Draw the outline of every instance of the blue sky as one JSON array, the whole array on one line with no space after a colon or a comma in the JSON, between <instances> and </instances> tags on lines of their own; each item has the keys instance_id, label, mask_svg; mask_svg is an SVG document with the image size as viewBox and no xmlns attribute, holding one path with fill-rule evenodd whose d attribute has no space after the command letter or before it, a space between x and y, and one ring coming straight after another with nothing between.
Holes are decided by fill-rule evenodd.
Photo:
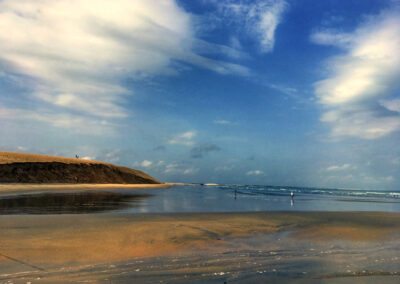
<instances>
[{"instance_id":1,"label":"blue sky","mask_svg":"<svg viewBox=\"0 0 400 284\"><path fill-rule=\"evenodd\" d=\"M35 0L0 0L0 27L3 32L0 37L0 146L2 150L40 153L72 157L78 154L82 157L110 162L144 170L162 181L179 182L205 182L382 189L399 189L400 149L398 145L400 125L400 1L353 1L281 0L245 1L101 0Z\"/></svg>"}]
</instances>

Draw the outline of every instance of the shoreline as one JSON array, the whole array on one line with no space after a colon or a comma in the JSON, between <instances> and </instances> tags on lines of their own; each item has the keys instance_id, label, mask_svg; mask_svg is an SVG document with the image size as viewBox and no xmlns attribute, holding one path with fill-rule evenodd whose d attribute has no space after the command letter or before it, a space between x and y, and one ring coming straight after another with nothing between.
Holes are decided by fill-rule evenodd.
<instances>
[{"instance_id":1,"label":"shoreline","mask_svg":"<svg viewBox=\"0 0 400 284\"><path fill-rule=\"evenodd\" d=\"M85 183L81 184L59 184L55 183L51 184L33 184L11 183L0 184L0 195L4 194L13 193L22 193L39 191L41 192L46 191L55 192L63 190L91 190L114 189L136 189L159 188L168 188L174 186L181 185L178 183L172 183L150 184L89 184Z\"/></svg>"}]
</instances>

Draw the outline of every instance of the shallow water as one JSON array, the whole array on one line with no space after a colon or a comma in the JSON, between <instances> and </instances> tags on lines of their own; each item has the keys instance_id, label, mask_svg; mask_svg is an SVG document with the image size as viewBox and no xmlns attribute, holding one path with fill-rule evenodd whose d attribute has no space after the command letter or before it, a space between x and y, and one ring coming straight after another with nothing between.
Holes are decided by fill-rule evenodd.
<instances>
[{"instance_id":1,"label":"shallow water","mask_svg":"<svg viewBox=\"0 0 400 284\"><path fill-rule=\"evenodd\" d=\"M355 190L327 189L261 186L239 185L224 185L212 186L188 185L168 188L146 189L146 194L139 193L134 189L124 189L108 191L85 191L29 194L20 195L0 196L0 215L9 214L79 214L102 213L110 211L117 213L185 213L216 212L247 212L280 211L349 211L400 212L400 192L394 192ZM294 192L294 198L290 197L290 192Z\"/></svg>"},{"instance_id":2,"label":"shallow water","mask_svg":"<svg viewBox=\"0 0 400 284\"><path fill-rule=\"evenodd\" d=\"M261 186L236 185L204 186L197 185L193 186L181 186L164 189L150 189L145 191L153 196L143 201L142 205L132 208L126 208L126 211L132 213L175 213L182 212L186 213L191 212L250 212L273 211L365 211L388 212L400 212L400 196L398 192L378 192L357 190L324 189L302 188L292 188ZM289 197L291 192L294 192L294 198Z\"/></svg>"}]
</instances>

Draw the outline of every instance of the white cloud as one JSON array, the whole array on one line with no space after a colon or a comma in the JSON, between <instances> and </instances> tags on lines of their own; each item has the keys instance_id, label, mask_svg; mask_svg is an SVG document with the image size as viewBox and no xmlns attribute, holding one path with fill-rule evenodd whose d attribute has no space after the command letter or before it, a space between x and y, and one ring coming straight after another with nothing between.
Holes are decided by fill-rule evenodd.
<instances>
[{"instance_id":1,"label":"white cloud","mask_svg":"<svg viewBox=\"0 0 400 284\"><path fill-rule=\"evenodd\" d=\"M331 45L340 47L345 48L349 47L352 41L352 35L348 33L342 33L335 30L329 29L321 29L319 30L314 32L310 37L311 41L317 44L326 45Z\"/></svg>"},{"instance_id":2,"label":"white cloud","mask_svg":"<svg viewBox=\"0 0 400 284\"><path fill-rule=\"evenodd\" d=\"M98 121L126 117L130 114L124 107L127 97L132 91L125 88L121 82L124 78L178 73L171 64L181 62L212 70L224 74L234 73L244 75L248 74L248 69L236 64L215 60L199 55L196 49L202 50L206 43L198 47L200 41L196 39L192 22L192 16L181 8L172 0L157 1L153 0L117 0L113 1L103 0L61 0L57 1L45 0L30 1L26 0L2 0L0 4L0 29L5 32L0 33L0 71L3 76L11 76L16 82L25 84L25 89L31 93L27 96L18 98L21 102L28 99L45 108L58 114L65 123L52 125L63 127L66 123L81 127L73 116L90 116ZM224 47L218 48L214 47L210 52L225 48L234 53L232 48ZM68 123L67 118L73 120Z\"/></svg>"},{"instance_id":3,"label":"white cloud","mask_svg":"<svg viewBox=\"0 0 400 284\"><path fill-rule=\"evenodd\" d=\"M275 42L275 31L278 25L281 20L281 16L285 9L287 5L285 1L280 0L278 1L273 1L270 3L262 2L260 6L254 9L257 11L251 11L251 15L253 13L259 17L258 30L257 32L260 39L261 48L263 52L269 52L273 50Z\"/></svg>"},{"instance_id":4,"label":"white cloud","mask_svg":"<svg viewBox=\"0 0 400 284\"><path fill-rule=\"evenodd\" d=\"M194 174L198 172L198 169L193 168L190 168L183 170L183 174L186 175Z\"/></svg>"},{"instance_id":5,"label":"white cloud","mask_svg":"<svg viewBox=\"0 0 400 284\"><path fill-rule=\"evenodd\" d=\"M151 166L153 163L152 162L148 160L143 160L145 161L142 161L140 165L143 167L147 168Z\"/></svg>"},{"instance_id":6,"label":"white cloud","mask_svg":"<svg viewBox=\"0 0 400 284\"><path fill-rule=\"evenodd\" d=\"M167 174L171 173L175 173L179 172L179 165L175 163L170 163L172 164L167 164L165 167L164 173Z\"/></svg>"},{"instance_id":7,"label":"white cloud","mask_svg":"<svg viewBox=\"0 0 400 284\"><path fill-rule=\"evenodd\" d=\"M392 100L382 100L380 103L382 106L389 110L395 112L399 112L400 114L400 99L394 99Z\"/></svg>"},{"instance_id":8,"label":"white cloud","mask_svg":"<svg viewBox=\"0 0 400 284\"><path fill-rule=\"evenodd\" d=\"M190 131L179 134L178 134L169 140L168 141L169 144L175 144L187 146L191 146L195 144L196 143L192 140L194 139L196 135L196 131Z\"/></svg>"},{"instance_id":9,"label":"white cloud","mask_svg":"<svg viewBox=\"0 0 400 284\"><path fill-rule=\"evenodd\" d=\"M199 170L199 169L191 167L192 168L188 168L184 167L184 165L177 163L173 162L175 163L170 163L165 165L165 168L163 172L164 174L173 175L189 175L197 173ZM164 165L164 163L161 164Z\"/></svg>"},{"instance_id":10,"label":"white cloud","mask_svg":"<svg viewBox=\"0 0 400 284\"><path fill-rule=\"evenodd\" d=\"M342 165L334 165L327 168L326 167L326 171L341 171L349 169L352 166L349 164L344 164Z\"/></svg>"},{"instance_id":11,"label":"white cloud","mask_svg":"<svg viewBox=\"0 0 400 284\"><path fill-rule=\"evenodd\" d=\"M392 12L385 12L369 20L363 24L351 34L341 34L330 31L326 33L321 32L315 33L311 37L314 42L321 44L339 45L344 51L343 55L332 58L327 65L327 78L315 83L315 93L321 104L325 106L327 110L320 120L329 123L332 127L332 137L350 136L368 139L374 139L382 137L400 129L400 117L397 112L398 106L398 99L392 98L398 90L398 79L400 75L400 21L400 14L397 10Z\"/></svg>"},{"instance_id":12,"label":"white cloud","mask_svg":"<svg viewBox=\"0 0 400 284\"><path fill-rule=\"evenodd\" d=\"M95 160L95 157L86 156L79 159L88 160Z\"/></svg>"},{"instance_id":13,"label":"white cloud","mask_svg":"<svg viewBox=\"0 0 400 284\"><path fill-rule=\"evenodd\" d=\"M14 121L18 124L25 124L32 121L42 123L48 124L54 127L67 129L74 133L85 135L96 135L113 134L117 126L105 119L98 119L77 114L59 113L45 109L40 109L36 111L30 110L14 109L0 108L0 119Z\"/></svg>"},{"instance_id":14,"label":"white cloud","mask_svg":"<svg viewBox=\"0 0 400 284\"><path fill-rule=\"evenodd\" d=\"M29 149L23 146L18 146L17 149L18 151L23 152L27 151Z\"/></svg>"},{"instance_id":15,"label":"white cloud","mask_svg":"<svg viewBox=\"0 0 400 284\"><path fill-rule=\"evenodd\" d=\"M128 91L119 85L119 76L140 71L150 73L157 72L167 67L172 55L169 51L173 49L180 50L186 46L184 40L191 37L189 16L171 1L156 2L152 1L133 1L122 0L110 2L105 0L71 1L57 1L43 0L37 1L8 0L0 2L0 28L11 32L0 34L0 59L8 64L9 68L16 73L30 76L37 79L34 96L46 102L59 106L82 111L99 116L126 116L125 110L119 106ZM162 48L155 45L163 41Z\"/></svg>"},{"instance_id":16,"label":"white cloud","mask_svg":"<svg viewBox=\"0 0 400 284\"><path fill-rule=\"evenodd\" d=\"M222 18L224 22L228 23L231 29L233 26L237 26L240 33L245 33L246 36L255 38L259 43L261 52L267 53L273 50L275 42L275 32L282 19L282 15L288 6L287 1L281 0L235 1L216 1L219 12L215 18L218 18L218 22ZM231 45L235 47L240 47L241 45L236 35L231 37Z\"/></svg>"},{"instance_id":17,"label":"white cloud","mask_svg":"<svg viewBox=\"0 0 400 284\"><path fill-rule=\"evenodd\" d=\"M400 118L396 116L383 116L379 110L367 109L357 109L353 111L344 109L338 109L336 110L328 111L321 117L321 121L329 123L332 125L331 135L336 138L347 136L357 137L365 139L377 139L385 136L400 129Z\"/></svg>"},{"instance_id":18,"label":"white cloud","mask_svg":"<svg viewBox=\"0 0 400 284\"><path fill-rule=\"evenodd\" d=\"M246 174L246 175L251 176L255 176L264 175L264 172L260 170L251 170L253 171L248 171Z\"/></svg>"}]
</instances>

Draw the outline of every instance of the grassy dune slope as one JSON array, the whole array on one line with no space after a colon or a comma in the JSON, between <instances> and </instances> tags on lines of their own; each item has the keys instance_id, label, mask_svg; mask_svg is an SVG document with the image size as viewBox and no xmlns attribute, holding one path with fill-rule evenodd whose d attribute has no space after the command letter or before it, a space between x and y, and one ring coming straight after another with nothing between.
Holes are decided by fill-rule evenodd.
<instances>
[{"instance_id":1,"label":"grassy dune slope","mask_svg":"<svg viewBox=\"0 0 400 284\"><path fill-rule=\"evenodd\" d=\"M110 183L155 184L160 182L143 172L125 167L118 166L103 162L87 160L44 155L20 153L0 151L0 182L19 183Z\"/></svg>"}]
</instances>

